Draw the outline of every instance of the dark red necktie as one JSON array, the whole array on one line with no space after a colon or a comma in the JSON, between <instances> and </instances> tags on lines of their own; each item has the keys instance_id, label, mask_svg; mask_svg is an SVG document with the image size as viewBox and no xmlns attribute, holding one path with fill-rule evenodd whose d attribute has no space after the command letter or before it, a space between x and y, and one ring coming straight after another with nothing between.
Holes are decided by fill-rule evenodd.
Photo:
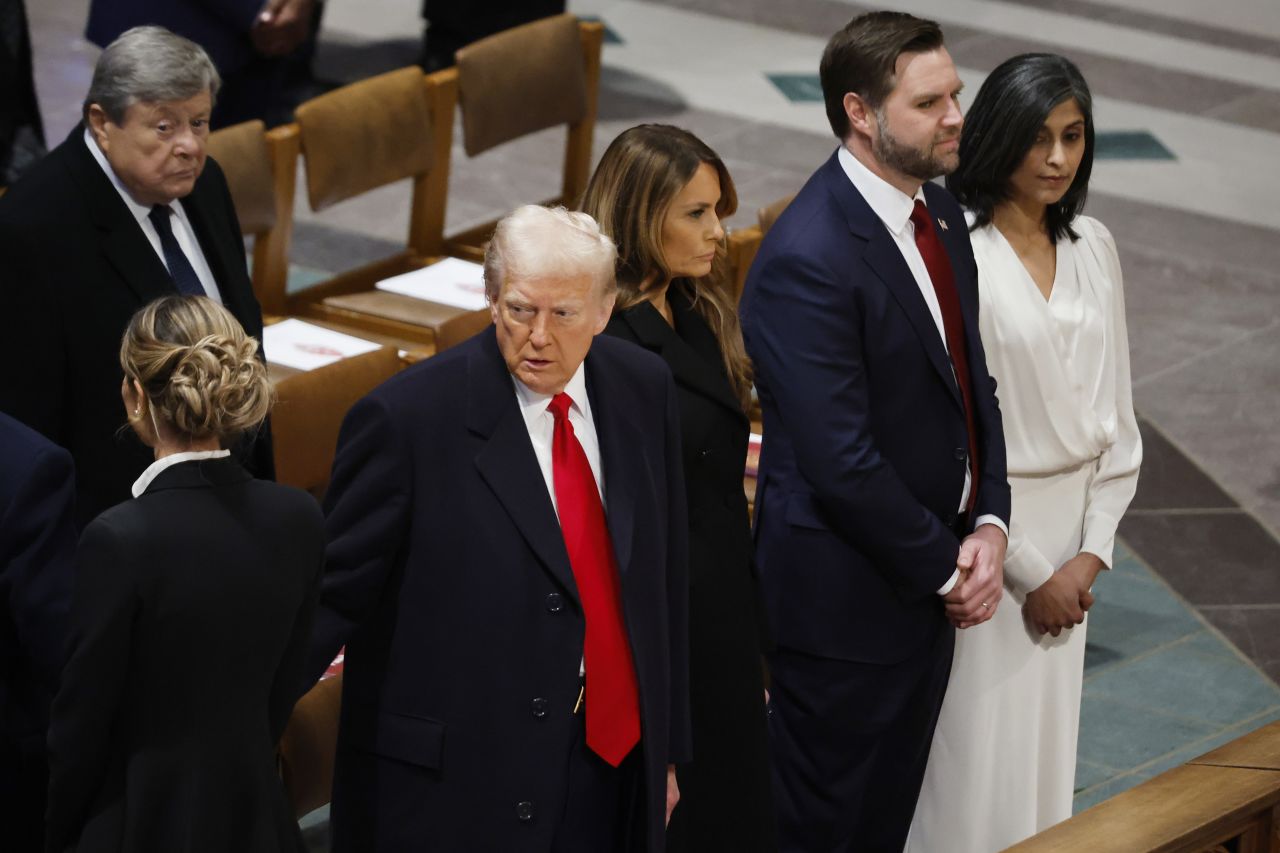
<instances>
[{"instance_id":1,"label":"dark red necktie","mask_svg":"<svg viewBox=\"0 0 1280 853\"><path fill-rule=\"evenodd\" d=\"M968 435L970 476L971 480L966 511L973 511L979 480L978 457L970 375L967 359L966 339L958 294L950 261L926 206L921 200L916 199L910 219L914 226L914 238L930 277L941 311L946 342L961 393Z\"/></svg>"},{"instance_id":2,"label":"dark red necktie","mask_svg":"<svg viewBox=\"0 0 1280 853\"><path fill-rule=\"evenodd\" d=\"M552 447L553 478L560 525L584 612L586 627L584 643L586 744L610 765L617 767L640 740L640 724L638 692L633 660L624 624L619 575L598 487L585 453L567 416L572 400L566 393L556 394L548 408L555 420Z\"/></svg>"}]
</instances>

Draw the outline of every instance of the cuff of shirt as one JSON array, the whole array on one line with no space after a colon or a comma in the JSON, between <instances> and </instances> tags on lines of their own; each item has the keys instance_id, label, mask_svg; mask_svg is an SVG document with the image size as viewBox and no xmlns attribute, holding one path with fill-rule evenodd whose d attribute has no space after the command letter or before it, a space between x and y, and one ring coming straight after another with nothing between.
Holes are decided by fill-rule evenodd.
<instances>
[{"instance_id":1,"label":"cuff of shirt","mask_svg":"<svg viewBox=\"0 0 1280 853\"><path fill-rule=\"evenodd\" d=\"M990 524L995 526L1003 532L1008 539L1009 531L1007 524L997 516L993 514L978 516L973 525L974 530L985 524Z\"/></svg>"},{"instance_id":2,"label":"cuff of shirt","mask_svg":"<svg viewBox=\"0 0 1280 853\"><path fill-rule=\"evenodd\" d=\"M948 594L956 585L960 577L960 573L959 569L956 569L944 585L937 590L937 595L944 596Z\"/></svg>"}]
</instances>

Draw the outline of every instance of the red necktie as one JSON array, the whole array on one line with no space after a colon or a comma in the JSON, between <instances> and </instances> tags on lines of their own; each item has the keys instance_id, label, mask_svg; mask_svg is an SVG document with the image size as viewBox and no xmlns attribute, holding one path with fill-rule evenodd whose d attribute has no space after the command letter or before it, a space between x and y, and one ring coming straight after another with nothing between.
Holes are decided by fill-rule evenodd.
<instances>
[{"instance_id":1,"label":"red necktie","mask_svg":"<svg viewBox=\"0 0 1280 853\"><path fill-rule=\"evenodd\" d=\"M617 767L640 740L638 691L633 660L624 625L619 575L597 484L585 453L567 416L572 400L566 393L556 394L548 408L555 420L552 447L553 476L560 526L584 612L586 627L584 643L586 737L587 745L610 765Z\"/></svg>"},{"instance_id":2,"label":"red necktie","mask_svg":"<svg viewBox=\"0 0 1280 853\"><path fill-rule=\"evenodd\" d=\"M914 226L914 239L924 261L941 309L946 342L961 393L968 435L970 476L971 482L966 510L971 512L975 504L979 479L978 455L973 410L970 373L967 361L966 339L958 294L948 256L924 203L917 198L910 219Z\"/></svg>"}]
</instances>

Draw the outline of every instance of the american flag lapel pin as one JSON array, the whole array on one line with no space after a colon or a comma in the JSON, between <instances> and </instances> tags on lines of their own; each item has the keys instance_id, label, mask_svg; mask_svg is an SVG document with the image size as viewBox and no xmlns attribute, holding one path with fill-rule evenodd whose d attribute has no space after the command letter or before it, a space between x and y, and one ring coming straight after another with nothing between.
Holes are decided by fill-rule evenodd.
<instances>
[{"instance_id":1,"label":"american flag lapel pin","mask_svg":"<svg viewBox=\"0 0 1280 853\"><path fill-rule=\"evenodd\" d=\"M939 226L942 231L948 231L948 226L944 219L939 218L938 221Z\"/></svg>"}]
</instances>

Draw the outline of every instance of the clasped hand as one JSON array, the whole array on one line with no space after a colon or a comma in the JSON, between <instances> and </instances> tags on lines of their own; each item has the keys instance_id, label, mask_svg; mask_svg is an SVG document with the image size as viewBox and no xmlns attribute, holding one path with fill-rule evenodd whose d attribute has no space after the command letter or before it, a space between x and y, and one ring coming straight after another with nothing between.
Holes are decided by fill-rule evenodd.
<instances>
[{"instance_id":1,"label":"clasped hand","mask_svg":"<svg viewBox=\"0 0 1280 853\"><path fill-rule=\"evenodd\" d=\"M256 51L263 56L280 56L290 53L308 37L314 0L266 0L250 31L250 38Z\"/></svg>"},{"instance_id":2,"label":"clasped hand","mask_svg":"<svg viewBox=\"0 0 1280 853\"><path fill-rule=\"evenodd\" d=\"M968 628L986 621L993 615L1003 592L1003 566L1008 537L996 525L984 524L961 542L956 565L961 575L955 586L944 598L947 617L957 628Z\"/></svg>"},{"instance_id":3,"label":"clasped hand","mask_svg":"<svg viewBox=\"0 0 1280 853\"><path fill-rule=\"evenodd\" d=\"M1095 601L1090 589L1103 565L1101 559L1090 553L1084 552L1070 559L1043 584L1028 594L1024 606L1024 613L1029 623L1042 634L1048 633L1057 638L1063 629L1082 624L1085 614Z\"/></svg>"}]
</instances>

